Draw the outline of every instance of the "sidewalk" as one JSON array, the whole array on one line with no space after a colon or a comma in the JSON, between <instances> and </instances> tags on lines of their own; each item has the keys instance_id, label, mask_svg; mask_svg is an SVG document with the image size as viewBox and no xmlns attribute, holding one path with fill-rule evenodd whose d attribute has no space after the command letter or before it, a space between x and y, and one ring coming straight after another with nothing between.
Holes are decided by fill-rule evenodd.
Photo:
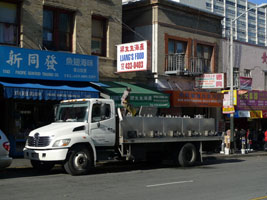
<instances>
[{"instance_id":1,"label":"sidewalk","mask_svg":"<svg viewBox=\"0 0 267 200\"><path fill-rule=\"evenodd\" d=\"M253 151L246 154L241 154L241 152L239 152L232 154L227 155L218 153L213 153L203 154L203 158L214 158L219 160L222 159L229 159L246 157L259 156L267 156L267 151ZM30 162L31 161L23 158L13 158L13 160L11 166L8 167L11 168L30 168L32 167Z\"/></svg>"},{"instance_id":2,"label":"sidewalk","mask_svg":"<svg viewBox=\"0 0 267 200\"><path fill-rule=\"evenodd\" d=\"M267 151L259 150L254 150L256 151L251 151L245 154L241 154L241 151L238 151L238 152L227 155L218 153L204 154L203 153L203 157L214 157L218 159L222 159L239 158L245 157L262 156L267 156Z\"/></svg>"}]
</instances>

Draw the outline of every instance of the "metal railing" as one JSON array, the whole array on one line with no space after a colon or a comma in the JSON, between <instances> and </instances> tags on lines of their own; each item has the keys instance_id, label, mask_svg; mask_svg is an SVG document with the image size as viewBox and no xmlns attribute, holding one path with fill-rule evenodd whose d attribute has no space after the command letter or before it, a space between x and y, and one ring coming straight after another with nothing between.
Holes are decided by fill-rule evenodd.
<instances>
[{"instance_id":1,"label":"metal railing","mask_svg":"<svg viewBox=\"0 0 267 200\"><path fill-rule=\"evenodd\" d=\"M194 57L188 57L187 55L183 54L167 54L165 58L165 74L187 75L199 75L205 73L210 73L211 71L211 60L202 58Z\"/></svg>"}]
</instances>

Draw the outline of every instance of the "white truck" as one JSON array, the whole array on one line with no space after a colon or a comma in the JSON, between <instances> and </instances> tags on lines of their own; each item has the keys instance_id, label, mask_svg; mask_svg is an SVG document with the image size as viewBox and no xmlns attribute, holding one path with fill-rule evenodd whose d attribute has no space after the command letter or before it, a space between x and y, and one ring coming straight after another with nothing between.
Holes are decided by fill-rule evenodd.
<instances>
[{"instance_id":1,"label":"white truck","mask_svg":"<svg viewBox=\"0 0 267 200\"><path fill-rule=\"evenodd\" d=\"M149 160L160 161L163 159L173 159L178 165L185 166L189 166L193 165L198 161L202 161L202 151L207 149L212 150L220 145L221 137L216 135L215 128L215 120L211 118L167 117L163 117L146 114L142 115L142 111L136 117L128 116L122 116L119 107L116 112L114 101L110 99L96 99L87 99L65 100L60 103L57 110L55 122L31 131L27 139L24 151L24 157L31 160L31 163L34 168L42 170L49 170L57 163L63 164L66 172L72 175L79 175L86 174L95 166L97 161L110 160L114 157L121 159L137 161Z\"/></svg>"}]
</instances>

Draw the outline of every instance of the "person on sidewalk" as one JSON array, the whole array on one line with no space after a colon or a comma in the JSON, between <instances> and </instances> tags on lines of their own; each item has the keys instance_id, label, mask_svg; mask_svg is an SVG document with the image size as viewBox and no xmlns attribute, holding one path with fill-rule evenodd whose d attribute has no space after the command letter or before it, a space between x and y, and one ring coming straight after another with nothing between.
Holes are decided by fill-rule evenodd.
<instances>
[{"instance_id":1,"label":"person on sidewalk","mask_svg":"<svg viewBox=\"0 0 267 200\"><path fill-rule=\"evenodd\" d=\"M267 151L267 129L264 134L264 151Z\"/></svg>"},{"instance_id":2,"label":"person on sidewalk","mask_svg":"<svg viewBox=\"0 0 267 200\"><path fill-rule=\"evenodd\" d=\"M253 151L253 149L251 149L252 145L253 134L248 128L246 136L247 140L247 151Z\"/></svg>"}]
</instances>

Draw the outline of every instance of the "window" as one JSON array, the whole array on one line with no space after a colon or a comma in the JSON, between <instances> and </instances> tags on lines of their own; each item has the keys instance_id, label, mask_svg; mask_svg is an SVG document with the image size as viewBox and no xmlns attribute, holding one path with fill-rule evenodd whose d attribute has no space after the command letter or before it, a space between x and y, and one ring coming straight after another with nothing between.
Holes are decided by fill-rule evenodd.
<instances>
[{"instance_id":1,"label":"window","mask_svg":"<svg viewBox=\"0 0 267 200\"><path fill-rule=\"evenodd\" d=\"M211 72L211 60L213 52L213 46L210 46L201 44L197 44L197 57L199 61L200 64L201 62L201 66L204 73L208 73Z\"/></svg>"},{"instance_id":2,"label":"window","mask_svg":"<svg viewBox=\"0 0 267 200\"><path fill-rule=\"evenodd\" d=\"M244 69L244 76L247 77L251 77L251 70L247 69Z\"/></svg>"},{"instance_id":3,"label":"window","mask_svg":"<svg viewBox=\"0 0 267 200\"><path fill-rule=\"evenodd\" d=\"M239 68L235 68L234 66L233 71L233 86L236 88L240 87L239 86Z\"/></svg>"},{"instance_id":4,"label":"window","mask_svg":"<svg viewBox=\"0 0 267 200\"><path fill-rule=\"evenodd\" d=\"M182 41L170 40L168 42L168 54L172 54L176 53L180 54L184 54L186 53L187 43Z\"/></svg>"},{"instance_id":5,"label":"window","mask_svg":"<svg viewBox=\"0 0 267 200\"><path fill-rule=\"evenodd\" d=\"M227 1L226 0L226 4L233 6L235 6L235 2Z\"/></svg>"},{"instance_id":6,"label":"window","mask_svg":"<svg viewBox=\"0 0 267 200\"><path fill-rule=\"evenodd\" d=\"M243 10L247 9L246 8L245 6L238 4L237 7Z\"/></svg>"},{"instance_id":7,"label":"window","mask_svg":"<svg viewBox=\"0 0 267 200\"><path fill-rule=\"evenodd\" d=\"M0 2L0 44L17 45L18 45L18 4L12 3Z\"/></svg>"},{"instance_id":8,"label":"window","mask_svg":"<svg viewBox=\"0 0 267 200\"><path fill-rule=\"evenodd\" d=\"M106 56L106 20L105 18L93 16L92 19L92 35L91 48L91 52L93 55Z\"/></svg>"},{"instance_id":9,"label":"window","mask_svg":"<svg viewBox=\"0 0 267 200\"><path fill-rule=\"evenodd\" d=\"M44 10L43 17L43 47L46 49L53 50L72 51L72 46L73 24L73 13L68 11L55 8L47 8L47 6Z\"/></svg>"},{"instance_id":10,"label":"window","mask_svg":"<svg viewBox=\"0 0 267 200\"><path fill-rule=\"evenodd\" d=\"M104 120L110 119L111 117L111 111L110 104L94 104L92 108L92 122L98 122Z\"/></svg>"}]
</instances>

